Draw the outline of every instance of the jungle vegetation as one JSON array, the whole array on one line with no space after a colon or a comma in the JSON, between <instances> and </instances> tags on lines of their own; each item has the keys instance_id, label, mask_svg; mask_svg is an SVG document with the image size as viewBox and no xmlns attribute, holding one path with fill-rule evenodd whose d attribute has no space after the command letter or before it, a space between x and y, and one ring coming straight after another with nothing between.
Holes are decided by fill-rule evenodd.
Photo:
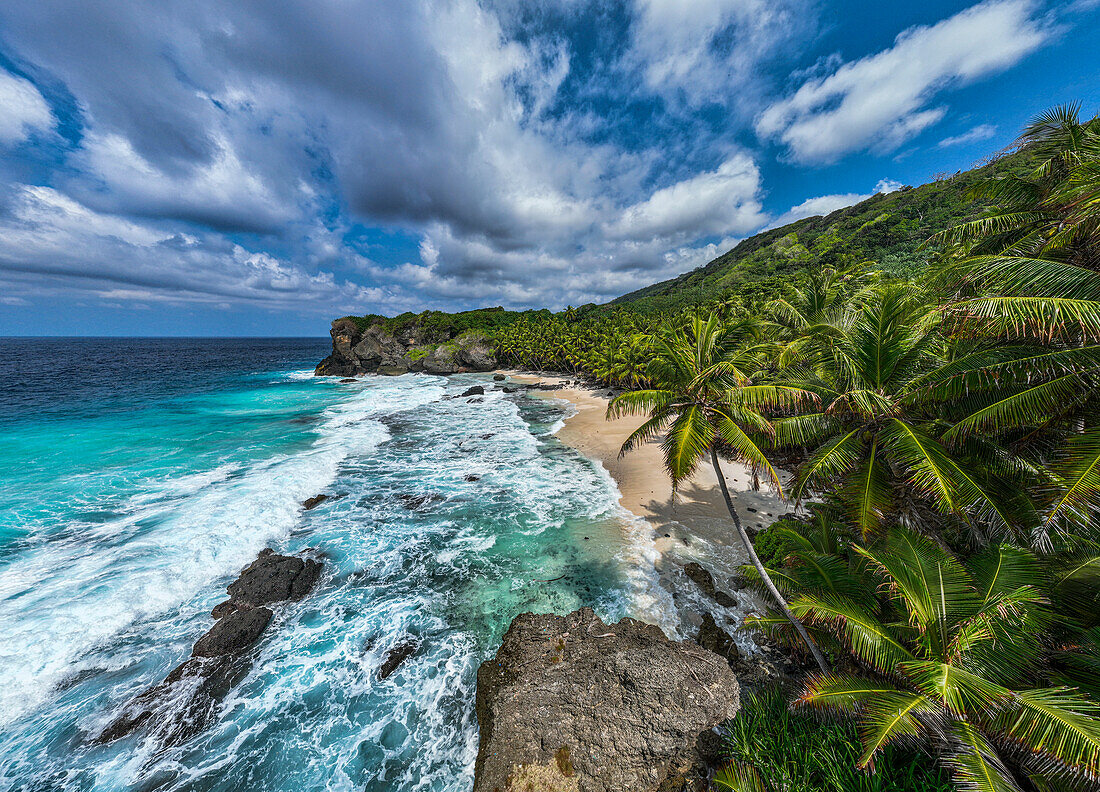
<instances>
[{"instance_id":1,"label":"jungle vegetation","mask_svg":"<svg viewBox=\"0 0 1100 792\"><path fill-rule=\"evenodd\" d=\"M1059 107L1035 119L1021 134L1017 150L982 167L758 235L701 269L601 306L583 306L558 313L489 311L386 319L478 330L494 339L502 365L579 374L624 391L610 402L609 415L638 414L645 419L622 450L659 438L673 483L711 463L723 482L718 459L738 459L802 507L809 516L774 525L751 542L729 501L731 518L753 561L742 572L775 608L754 624L814 663L787 702L798 717L828 717L859 744L844 760L866 774L895 756L923 753L935 760L936 777L964 790L1037 792L1100 789L1100 266L1100 118L1083 119L1076 107ZM734 763L715 782L733 790L794 789L770 761L734 750Z\"/></svg>"}]
</instances>

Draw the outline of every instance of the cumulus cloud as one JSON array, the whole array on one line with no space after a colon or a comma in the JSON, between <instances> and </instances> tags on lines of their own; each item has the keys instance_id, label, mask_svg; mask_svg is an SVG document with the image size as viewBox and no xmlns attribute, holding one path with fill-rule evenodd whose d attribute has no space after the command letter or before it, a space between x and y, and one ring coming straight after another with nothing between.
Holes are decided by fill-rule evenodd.
<instances>
[{"instance_id":1,"label":"cumulus cloud","mask_svg":"<svg viewBox=\"0 0 1100 792\"><path fill-rule=\"evenodd\" d=\"M751 89L756 81L749 78L762 62L772 59L784 47L804 33L813 17L811 3L806 0L634 0L634 19L632 27L633 55L641 65L646 84L651 90L667 97L682 98L693 104L709 101L726 104L755 98Z\"/></svg>"},{"instance_id":2,"label":"cumulus cloud","mask_svg":"<svg viewBox=\"0 0 1100 792\"><path fill-rule=\"evenodd\" d=\"M52 188L21 185L15 192L7 216L0 220L0 276L6 283L31 274L59 284L62 290L84 289L100 295L111 293L116 300L128 294L135 299L216 304L227 299L272 308L319 310L355 305L359 300L384 296L347 283L338 284L331 272L310 272L266 253L251 251L216 236L196 236L96 212Z\"/></svg>"},{"instance_id":3,"label":"cumulus cloud","mask_svg":"<svg viewBox=\"0 0 1100 792\"><path fill-rule=\"evenodd\" d=\"M944 138L938 143L938 147L944 148L962 145L986 140L991 138L997 133L997 127L993 125L985 124L976 126L961 134Z\"/></svg>"},{"instance_id":4,"label":"cumulus cloud","mask_svg":"<svg viewBox=\"0 0 1100 792\"><path fill-rule=\"evenodd\" d=\"M772 228L783 226L808 217L828 215L832 212L861 202L877 194L894 192L902 188L902 184L891 179L885 178L877 183L873 191L867 194L855 193L834 194L812 197L793 207L770 224Z\"/></svg>"},{"instance_id":5,"label":"cumulus cloud","mask_svg":"<svg viewBox=\"0 0 1100 792\"><path fill-rule=\"evenodd\" d=\"M802 162L828 162L853 150L890 151L944 118L946 106L932 106L940 91L976 80L1011 67L1047 40L1048 32L1034 0L987 0L936 24L911 28L899 34L891 48L856 61L843 63L826 76L808 79L791 95L769 106L756 120L756 130L761 137L775 140L787 147L792 158Z\"/></svg>"},{"instance_id":6,"label":"cumulus cloud","mask_svg":"<svg viewBox=\"0 0 1100 792\"><path fill-rule=\"evenodd\" d=\"M47 131L54 126L54 118L49 106L39 91L30 81L0 70L0 144L10 145L23 141L34 131Z\"/></svg>"}]
</instances>

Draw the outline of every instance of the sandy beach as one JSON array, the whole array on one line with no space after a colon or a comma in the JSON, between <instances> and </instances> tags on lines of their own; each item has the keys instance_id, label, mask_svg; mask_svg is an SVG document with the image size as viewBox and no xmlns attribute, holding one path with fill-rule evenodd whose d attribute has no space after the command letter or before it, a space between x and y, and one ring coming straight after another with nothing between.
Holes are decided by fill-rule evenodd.
<instances>
[{"instance_id":1,"label":"sandy beach","mask_svg":"<svg viewBox=\"0 0 1100 792\"><path fill-rule=\"evenodd\" d=\"M661 555L657 570L666 577L688 560L697 560L712 571L720 582L730 577L747 559L724 504L714 472L709 465L701 465L695 475L675 493L663 468L660 441L651 441L619 459L619 451L623 442L644 419L636 415L607 421L608 391L574 386L569 378L505 371L511 381L563 385L560 389L533 393L544 398L566 400L577 412L565 421L557 437L586 456L601 463L611 474L621 494L620 505L653 525L655 547ZM763 484L758 491L753 491L751 471L741 463L721 462L734 503L746 528L762 528L783 514L793 510L793 506Z\"/></svg>"}]
</instances>

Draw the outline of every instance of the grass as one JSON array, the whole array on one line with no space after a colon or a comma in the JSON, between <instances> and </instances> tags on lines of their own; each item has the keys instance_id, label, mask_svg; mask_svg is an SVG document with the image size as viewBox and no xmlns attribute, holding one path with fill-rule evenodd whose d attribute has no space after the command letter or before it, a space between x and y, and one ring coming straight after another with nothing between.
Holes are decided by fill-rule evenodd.
<instances>
[{"instance_id":1,"label":"grass","mask_svg":"<svg viewBox=\"0 0 1100 792\"><path fill-rule=\"evenodd\" d=\"M846 722L822 720L811 715L790 712L786 693L780 687L770 687L748 694L743 701L741 712L729 725L725 737L725 751L727 758L755 768L765 788L771 792L953 792L954 788L945 774L938 770L926 755L917 752L891 748L877 761L874 773L858 769L859 745L854 726ZM723 789L740 789L722 785Z\"/></svg>"}]
</instances>

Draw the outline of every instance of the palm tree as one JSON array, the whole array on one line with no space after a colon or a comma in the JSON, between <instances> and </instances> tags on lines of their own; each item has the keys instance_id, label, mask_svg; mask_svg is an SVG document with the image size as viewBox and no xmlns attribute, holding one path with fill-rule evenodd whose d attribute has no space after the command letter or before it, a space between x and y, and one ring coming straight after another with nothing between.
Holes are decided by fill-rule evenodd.
<instances>
[{"instance_id":1,"label":"palm tree","mask_svg":"<svg viewBox=\"0 0 1100 792\"><path fill-rule=\"evenodd\" d=\"M842 336L846 320L851 314L848 308L859 289L867 283L869 274L866 269L874 262L865 262L859 266L860 274L853 274L853 269L839 271L829 268L808 274L805 285L793 289L790 295L773 300L764 306L764 311L776 327L783 348L776 362L782 368L796 361L804 363L825 358L831 353L831 342Z\"/></svg>"},{"instance_id":2,"label":"palm tree","mask_svg":"<svg viewBox=\"0 0 1100 792\"><path fill-rule=\"evenodd\" d=\"M1044 648L1041 638L1050 621L1040 564L1028 551L995 545L964 563L928 539L905 529L893 529L875 549L852 546L849 560L834 555L830 563L806 552L807 564L795 564L790 571L802 593L792 599L789 608L834 650L851 658L851 670L811 676L795 702L796 706L822 708L857 720L863 752L859 766L869 767L883 747L895 742L920 743L933 750L962 789L1004 792L1029 788L1022 780L1041 789L1083 788L1100 780L1100 706L1069 687L1033 687ZM777 616L757 620L764 627L786 624Z\"/></svg>"},{"instance_id":3,"label":"palm tree","mask_svg":"<svg viewBox=\"0 0 1100 792\"><path fill-rule=\"evenodd\" d=\"M662 447L666 469L675 488L694 473L701 460L709 456L725 502L744 549L781 611L785 612L823 671L827 669L825 658L797 619L793 616L762 565L734 507L718 457L720 450L749 463L782 491L778 475L750 434L769 435L772 429L760 410L782 406L790 407L810 396L794 388L751 384L751 376L759 367L762 348L757 342L755 324L746 320L727 327L713 313L708 319L692 318L683 328L661 332L653 339L654 355L646 372L654 387L621 394L608 404L608 418L644 414L649 418L623 442L620 457L642 444L664 434Z\"/></svg>"},{"instance_id":4,"label":"palm tree","mask_svg":"<svg viewBox=\"0 0 1100 792\"><path fill-rule=\"evenodd\" d=\"M1007 532L1014 522L997 498L990 495L985 473L973 459L959 455L938 437L949 426L940 419L941 404L929 404L929 382L935 382L946 364L944 343L938 331L939 317L907 284L885 287L878 298L861 305L842 336L831 341L832 354L818 362L817 370L788 376L785 384L817 393L822 409L775 420L776 446L803 450L804 460L796 470L792 493L796 499L835 493L846 506L850 521L866 539L892 521L933 526L943 523L942 514L959 520L979 543L986 539L982 525L987 523Z\"/></svg>"}]
</instances>

